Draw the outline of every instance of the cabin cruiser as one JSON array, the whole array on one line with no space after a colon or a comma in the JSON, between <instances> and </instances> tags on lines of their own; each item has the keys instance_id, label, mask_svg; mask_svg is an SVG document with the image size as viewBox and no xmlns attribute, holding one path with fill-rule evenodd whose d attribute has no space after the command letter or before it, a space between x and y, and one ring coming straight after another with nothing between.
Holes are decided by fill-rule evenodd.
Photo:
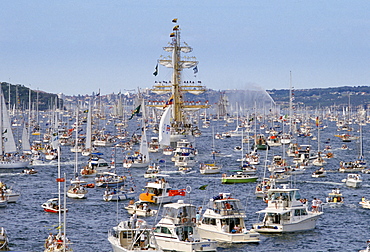
<instances>
[{"instance_id":1,"label":"cabin cruiser","mask_svg":"<svg viewBox=\"0 0 370 252\"><path fill-rule=\"evenodd\" d=\"M216 174L220 173L221 169L222 169L222 165L218 165L214 163L212 165L212 163L210 164L201 164L200 166L200 170L199 170L201 174Z\"/></svg>"},{"instance_id":2,"label":"cabin cruiser","mask_svg":"<svg viewBox=\"0 0 370 252\"><path fill-rule=\"evenodd\" d=\"M362 180L361 175L357 174L348 174L346 179L343 179L342 182L345 182L346 186L351 187L357 188L362 186Z\"/></svg>"},{"instance_id":3,"label":"cabin cruiser","mask_svg":"<svg viewBox=\"0 0 370 252\"><path fill-rule=\"evenodd\" d=\"M120 222L117 226L110 230L108 236L108 240L112 246L113 252L126 252L133 251L131 252L150 251L156 251L160 252L163 251L158 245L154 236L151 226L147 224L143 219L137 219L136 223L132 223L125 221Z\"/></svg>"},{"instance_id":4,"label":"cabin cruiser","mask_svg":"<svg viewBox=\"0 0 370 252\"><path fill-rule=\"evenodd\" d=\"M263 233L280 233L302 231L311 230L315 228L316 222L323 212L316 210L316 208L312 211L308 211L307 206L300 201L301 197L298 189L290 189L286 184L281 188L269 189L267 196L267 200L268 206L263 210L256 212L263 215L263 221L253 224L255 231Z\"/></svg>"},{"instance_id":5,"label":"cabin cruiser","mask_svg":"<svg viewBox=\"0 0 370 252\"><path fill-rule=\"evenodd\" d=\"M217 251L217 242L200 238L196 224L196 207L191 204L187 204L182 200L177 201L179 202L164 205L164 214L162 218L155 227L154 234L158 244L163 250L192 252L195 251Z\"/></svg>"},{"instance_id":6,"label":"cabin cruiser","mask_svg":"<svg viewBox=\"0 0 370 252\"><path fill-rule=\"evenodd\" d=\"M81 185L87 182L83 181L77 180L72 180L70 185L67 191L67 197L77 199L85 199L87 198L86 194L88 193L87 189L86 189Z\"/></svg>"},{"instance_id":7,"label":"cabin cruiser","mask_svg":"<svg viewBox=\"0 0 370 252\"><path fill-rule=\"evenodd\" d=\"M169 192L171 188L171 187L167 181L163 178L159 179L155 180L157 181L148 182L146 186L145 185L146 191L146 192L140 194L139 197L140 201L145 202L153 203L157 204L162 203L167 203L172 202L172 196L170 196Z\"/></svg>"},{"instance_id":8,"label":"cabin cruiser","mask_svg":"<svg viewBox=\"0 0 370 252\"><path fill-rule=\"evenodd\" d=\"M246 216L243 206L241 204L239 199L232 198L229 193L220 193L219 195L210 199L208 207L204 213L201 220L198 224L198 231L201 238L213 240L224 243L257 243L260 241L259 234L253 230L249 231L246 228L244 220Z\"/></svg>"}]
</instances>

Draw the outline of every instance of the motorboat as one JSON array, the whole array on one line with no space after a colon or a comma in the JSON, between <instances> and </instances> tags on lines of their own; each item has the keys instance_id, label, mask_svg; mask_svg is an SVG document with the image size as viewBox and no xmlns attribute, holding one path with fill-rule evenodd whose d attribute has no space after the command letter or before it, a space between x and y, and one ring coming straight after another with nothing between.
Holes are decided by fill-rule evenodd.
<instances>
[{"instance_id":1,"label":"motorboat","mask_svg":"<svg viewBox=\"0 0 370 252\"><path fill-rule=\"evenodd\" d=\"M0 196L0 208L3 208L7 207L8 201L8 199L4 196Z\"/></svg>"},{"instance_id":2,"label":"motorboat","mask_svg":"<svg viewBox=\"0 0 370 252\"><path fill-rule=\"evenodd\" d=\"M158 244L163 250L191 252L196 251L217 251L217 242L206 239L202 239L198 233L198 229L196 223L196 208L194 205L185 203L183 200L178 200L178 202L164 205L164 214L160 221L155 225L154 234Z\"/></svg>"},{"instance_id":3,"label":"motorboat","mask_svg":"<svg viewBox=\"0 0 370 252\"><path fill-rule=\"evenodd\" d=\"M362 197L361 202L358 203L362 206L362 208L370 209L370 200L369 200L364 197Z\"/></svg>"},{"instance_id":4,"label":"motorboat","mask_svg":"<svg viewBox=\"0 0 370 252\"><path fill-rule=\"evenodd\" d=\"M341 160L340 165L339 172L347 173L348 172L355 172L364 170L367 166L366 167L366 162L362 160L357 160L355 161L346 162L342 161Z\"/></svg>"},{"instance_id":5,"label":"motorboat","mask_svg":"<svg viewBox=\"0 0 370 252\"><path fill-rule=\"evenodd\" d=\"M144 203L140 201L133 202L135 201L131 200L129 204L124 207L128 212L129 214L133 214L136 213L138 217L139 216L143 217L154 216L157 214L157 210L151 209L150 208L147 203Z\"/></svg>"},{"instance_id":6,"label":"motorboat","mask_svg":"<svg viewBox=\"0 0 370 252\"><path fill-rule=\"evenodd\" d=\"M286 184L281 188L276 188L268 190L267 199L268 206L263 210L256 212L263 216L263 220L252 225L255 231L263 233L278 233L293 232L311 230L316 227L316 222L323 213L323 212L317 210L313 211L309 211L306 205L300 201L301 197L298 189L290 189Z\"/></svg>"},{"instance_id":7,"label":"motorboat","mask_svg":"<svg viewBox=\"0 0 370 252\"><path fill-rule=\"evenodd\" d=\"M359 252L370 252L370 240L367 241L367 245L366 249L362 250L359 250Z\"/></svg>"},{"instance_id":8,"label":"motorboat","mask_svg":"<svg viewBox=\"0 0 370 252\"><path fill-rule=\"evenodd\" d=\"M214 163L212 165L212 163L210 164L201 164L199 170L201 174L217 174L221 172L222 166L223 165L218 165Z\"/></svg>"},{"instance_id":9,"label":"motorboat","mask_svg":"<svg viewBox=\"0 0 370 252\"><path fill-rule=\"evenodd\" d=\"M245 222L246 215L244 209L239 199L232 198L229 193L222 193L210 199L208 206L203 215L201 220L198 224L198 231L201 238L214 240L223 243L258 243L260 240L260 234L252 230L250 231L246 229Z\"/></svg>"},{"instance_id":10,"label":"motorboat","mask_svg":"<svg viewBox=\"0 0 370 252\"><path fill-rule=\"evenodd\" d=\"M345 182L346 186L351 187L357 188L362 186L362 180L361 175L357 174L348 174L346 179L343 179L342 182Z\"/></svg>"},{"instance_id":11,"label":"motorboat","mask_svg":"<svg viewBox=\"0 0 370 252\"><path fill-rule=\"evenodd\" d=\"M325 202L324 206L334 207L341 206L344 204L344 198L342 194L339 189L333 189L328 195L328 197L326 199L326 204Z\"/></svg>"},{"instance_id":12,"label":"motorboat","mask_svg":"<svg viewBox=\"0 0 370 252\"><path fill-rule=\"evenodd\" d=\"M0 227L0 251L9 251L9 242L6 230L5 231L4 227Z\"/></svg>"},{"instance_id":13,"label":"motorboat","mask_svg":"<svg viewBox=\"0 0 370 252\"><path fill-rule=\"evenodd\" d=\"M321 168L317 170L312 173L311 177L316 178L322 177L326 177L326 173L327 173L322 166Z\"/></svg>"},{"instance_id":14,"label":"motorboat","mask_svg":"<svg viewBox=\"0 0 370 252\"><path fill-rule=\"evenodd\" d=\"M71 181L71 185L69 187L67 191L67 197L77 199L86 199L88 191L87 190L82 184L86 183L85 181L75 180L73 181Z\"/></svg>"},{"instance_id":15,"label":"motorboat","mask_svg":"<svg viewBox=\"0 0 370 252\"><path fill-rule=\"evenodd\" d=\"M99 152L95 152L90 154L90 157L88 161L88 164L85 166L80 170L80 174L84 177L94 177L98 174L100 174L104 172L109 172L113 167L100 155L104 155L103 154Z\"/></svg>"},{"instance_id":16,"label":"motorboat","mask_svg":"<svg viewBox=\"0 0 370 252\"><path fill-rule=\"evenodd\" d=\"M96 186L101 187L118 187L124 185L126 178L125 176L120 176L115 173L109 172L104 172L99 176L95 178L95 182Z\"/></svg>"},{"instance_id":17,"label":"motorboat","mask_svg":"<svg viewBox=\"0 0 370 252\"><path fill-rule=\"evenodd\" d=\"M118 190L114 188L112 189L108 187L107 188L104 193L103 198L104 201L119 201L132 199L134 198L136 193L134 190L130 191L128 191L121 189Z\"/></svg>"},{"instance_id":18,"label":"motorboat","mask_svg":"<svg viewBox=\"0 0 370 252\"><path fill-rule=\"evenodd\" d=\"M154 165L149 165L149 166L145 173L144 174L144 178L156 178L157 176L161 176L160 172L161 170L159 166L160 165L152 164Z\"/></svg>"},{"instance_id":19,"label":"motorboat","mask_svg":"<svg viewBox=\"0 0 370 252\"><path fill-rule=\"evenodd\" d=\"M152 251L156 251L161 252L163 251L158 245L154 236L151 226L147 224L144 220L138 219L135 224L128 221L121 221L117 226L113 227L113 229L109 231L108 236L108 240L112 246L113 252L129 252Z\"/></svg>"},{"instance_id":20,"label":"motorboat","mask_svg":"<svg viewBox=\"0 0 370 252\"><path fill-rule=\"evenodd\" d=\"M256 182L258 178L258 176L251 176L247 174L243 174L243 172L237 172L236 174L226 175L227 174L222 174L221 183L224 184L228 184L243 183Z\"/></svg>"},{"instance_id":21,"label":"motorboat","mask_svg":"<svg viewBox=\"0 0 370 252\"><path fill-rule=\"evenodd\" d=\"M10 187L7 186L7 185L0 181L0 190L2 190L2 193L4 197L7 201L7 203L16 203L19 198L21 194L20 193L15 191Z\"/></svg>"},{"instance_id":22,"label":"motorboat","mask_svg":"<svg viewBox=\"0 0 370 252\"><path fill-rule=\"evenodd\" d=\"M162 203L167 203L172 202L172 197L169 192L171 188L171 187L167 181L163 178L159 179L156 179L156 181L152 181L147 183L145 187L146 188L146 192L140 194L139 197L140 201L145 202L153 203L157 204Z\"/></svg>"},{"instance_id":23,"label":"motorboat","mask_svg":"<svg viewBox=\"0 0 370 252\"><path fill-rule=\"evenodd\" d=\"M59 204L59 199L57 198L53 198L48 200L40 206L46 211L44 212L57 213L67 211L69 210L62 207L60 209Z\"/></svg>"}]
</instances>

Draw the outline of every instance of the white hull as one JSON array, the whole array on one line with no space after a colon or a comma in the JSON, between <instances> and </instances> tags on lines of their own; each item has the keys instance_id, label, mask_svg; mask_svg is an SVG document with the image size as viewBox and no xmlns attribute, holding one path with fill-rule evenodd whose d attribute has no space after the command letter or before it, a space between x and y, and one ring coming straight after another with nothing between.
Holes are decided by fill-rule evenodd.
<instances>
[{"instance_id":1,"label":"white hull","mask_svg":"<svg viewBox=\"0 0 370 252\"><path fill-rule=\"evenodd\" d=\"M103 198L104 201L120 201L124 200L133 199L135 195L135 193L118 193L114 194L104 195Z\"/></svg>"},{"instance_id":2,"label":"white hull","mask_svg":"<svg viewBox=\"0 0 370 252\"><path fill-rule=\"evenodd\" d=\"M67 192L67 197L77 199L83 199L87 198L86 194L79 193L75 193Z\"/></svg>"},{"instance_id":3,"label":"white hull","mask_svg":"<svg viewBox=\"0 0 370 252\"><path fill-rule=\"evenodd\" d=\"M260 243L259 234L254 231L251 231L247 233L228 233L220 231L214 230L208 230L201 227L198 227L198 232L201 237L201 238L214 240L223 243Z\"/></svg>"},{"instance_id":4,"label":"white hull","mask_svg":"<svg viewBox=\"0 0 370 252\"><path fill-rule=\"evenodd\" d=\"M156 239L158 244L163 250L176 251L188 252L201 251L217 251L216 243L212 242L206 241L195 242L177 241L170 238L165 238L157 236L156 235Z\"/></svg>"},{"instance_id":5,"label":"white hull","mask_svg":"<svg viewBox=\"0 0 370 252\"><path fill-rule=\"evenodd\" d=\"M356 181L350 180L346 180L346 186L356 188L358 188L362 186L362 181Z\"/></svg>"},{"instance_id":6,"label":"white hull","mask_svg":"<svg viewBox=\"0 0 370 252\"><path fill-rule=\"evenodd\" d=\"M265 233L279 233L294 232L311 230L315 229L317 220L321 215L323 213L318 213L316 214L310 214L306 217L302 218L302 220L296 220L298 221L292 223L280 224L266 223L266 225L265 226L263 222L259 223L253 224L253 228L258 232Z\"/></svg>"},{"instance_id":7,"label":"white hull","mask_svg":"<svg viewBox=\"0 0 370 252\"><path fill-rule=\"evenodd\" d=\"M0 169L11 169L26 168L29 164L29 162L27 161L0 161Z\"/></svg>"}]
</instances>

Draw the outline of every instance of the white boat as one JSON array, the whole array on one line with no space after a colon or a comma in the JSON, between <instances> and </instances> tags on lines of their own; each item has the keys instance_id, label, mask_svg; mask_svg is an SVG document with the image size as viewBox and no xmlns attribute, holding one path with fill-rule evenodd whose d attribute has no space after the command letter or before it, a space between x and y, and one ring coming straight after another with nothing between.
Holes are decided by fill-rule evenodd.
<instances>
[{"instance_id":1,"label":"white boat","mask_svg":"<svg viewBox=\"0 0 370 252\"><path fill-rule=\"evenodd\" d=\"M119 189L119 190L107 188L104 193L103 198L104 201L119 201L132 199L134 198L136 193L135 192L134 190L130 191L123 190Z\"/></svg>"},{"instance_id":2,"label":"white boat","mask_svg":"<svg viewBox=\"0 0 370 252\"><path fill-rule=\"evenodd\" d=\"M326 173L327 173L322 166L321 168L317 170L312 173L311 177L316 178L322 177L326 177Z\"/></svg>"},{"instance_id":3,"label":"white boat","mask_svg":"<svg viewBox=\"0 0 370 252\"><path fill-rule=\"evenodd\" d=\"M113 252L134 252L155 251L162 252L162 249L158 245L154 236L151 226L147 224L144 220L138 219L135 224L130 223L127 221L122 221L108 233L108 240L112 246Z\"/></svg>"},{"instance_id":4,"label":"white boat","mask_svg":"<svg viewBox=\"0 0 370 252\"><path fill-rule=\"evenodd\" d=\"M5 102L2 90L0 90L0 132L2 132L2 136L0 140L0 169L13 169L26 168L30 164L30 160L24 156L20 155L18 152L13 133L7 108Z\"/></svg>"},{"instance_id":5,"label":"white boat","mask_svg":"<svg viewBox=\"0 0 370 252\"><path fill-rule=\"evenodd\" d=\"M344 204L344 198L342 194L339 189L333 189L328 195L328 197L326 199L326 203L324 204L325 208L326 206L330 207L334 207L341 206Z\"/></svg>"},{"instance_id":6,"label":"white boat","mask_svg":"<svg viewBox=\"0 0 370 252\"><path fill-rule=\"evenodd\" d=\"M119 187L124 185L126 178L125 176L120 176L115 173L109 172L104 172L99 176L95 178L95 183L97 187Z\"/></svg>"},{"instance_id":7,"label":"white boat","mask_svg":"<svg viewBox=\"0 0 370 252\"><path fill-rule=\"evenodd\" d=\"M140 201L133 202L135 201L131 200L129 204L124 207L128 212L129 214L133 214L136 213L138 217L139 216L143 217L154 216L157 214L157 210L151 209L150 208L147 203L144 203Z\"/></svg>"},{"instance_id":8,"label":"white boat","mask_svg":"<svg viewBox=\"0 0 370 252\"><path fill-rule=\"evenodd\" d=\"M59 213L61 210L61 212L68 211L68 209L63 209L65 208L61 207L60 208L61 204L59 204L59 198L52 198L43 203L41 206L44 210L46 212L55 213Z\"/></svg>"},{"instance_id":9,"label":"white boat","mask_svg":"<svg viewBox=\"0 0 370 252\"><path fill-rule=\"evenodd\" d=\"M364 197L363 196L361 202L358 203L362 206L362 208L370 209L370 200L368 200Z\"/></svg>"},{"instance_id":10,"label":"white boat","mask_svg":"<svg viewBox=\"0 0 370 252\"><path fill-rule=\"evenodd\" d=\"M5 227L0 227L0 251L9 251L9 242L7 234L5 229L3 228Z\"/></svg>"},{"instance_id":11,"label":"white boat","mask_svg":"<svg viewBox=\"0 0 370 252\"><path fill-rule=\"evenodd\" d=\"M315 229L317 220L324 213L319 211L308 211L307 206L303 204L300 200L301 197L299 193L299 189L289 189L286 185L282 188L269 189L267 196L268 206L263 210L256 212L263 215L263 221L253 224L255 231L263 233L280 233L302 231Z\"/></svg>"},{"instance_id":12,"label":"white boat","mask_svg":"<svg viewBox=\"0 0 370 252\"><path fill-rule=\"evenodd\" d=\"M146 186L145 185L146 191L146 192L140 194L139 197L140 201L144 202L155 203L155 204L166 203L172 202L172 196L170 196L170 192L171 187L167 181L163 178L162 179L158 179L154 182L148 182Z\"/></svg>"},{"instance_id":13,"label":"white boat","mask_svg":"<svg viewBox=\"0 0 370 252\"><path fill-rule=\"evenodd\" d=\"M195 251L217 251L217 242L200 238L196 224L196 207L193 205L184 203L181 199L178 202L164 205L164 214L162 218L155 227L154 232L158 244L163 250L176 251L192 252Z\"/></svg>"},{"instance_id":14,"label":"white boat","mask_svg":"<svg viewBox=\"0 0 370 252\"><path fill-rule=\"evenodd\" d=\"M348 174L346 179L343 179L342 182L345 182L346 186L351 187L357 188L362 186L362 180L361 175L357 174Z\"/></svg>"},{"instance_id":15,"label":"white boat","mask_svg":"<svg viewBox=\"0 0 370 252\"><path fill-rule=\"evenodd\" d=\"M260 235L253 230L249 231L246 229L245 222L246 215L243 207L239 199L231 198L229 193L221 193L217 196L210 199L208 206L203 215L201 220L198 224L198 231L201 238L214 240L223 243L256 243L260 242Z\"/></svg>"},{"instance_id":16,"label":"white boat","mask_svg":"<svg viewBox=\"0 0 370 252\"><path fill-rule=\"evenodd\" d=\"M364 170L367 166L366 167L366 162L365 162L362 160L357 160L355 161L346 162L342 161L341 160L340 165L339 172L344 172L342 173L351 172L355 172Z\"/></svg>"},{"instance_id":17,"label":"white boat","mask_svg":"<svg viewBox=\"0 0 370 252\"><path fill-rule=\"evenodd\" d=\"M3 208L7 207L8 201L8 199L4 196L0 196L0 208Z\"/></svg>"},{"instance_id":18,"label":"white boat","mask_svg":"<svg viewBox=\"0 0 370 252\"><path fill-rule=\"evenodd\" d=\"M16 203L19 198L21 194L17 192L15 192L12 188L7 186L7 185L0 181L0 189L2 192L4 196L7 200L7 203Z\"/></svg>"},{"instance_id":19,"label":"white boat","mask_svg":"<svg viewBox=\"0 0 370 252\"><path fill-rule=\"evenodd\" d=\"M71 185L69 187L67 191L67 197L77 199L86 199L87 197L87 195L86 195L88 192L85 187L84 187L81 185L86 183L86 181L82 181L76 180L75 181L71 181Z\"/></svg>"},{"instance_id":20,"label":"white boat","mask_svg":"<svg viewBox=\"0 0 370 252\"><path fill-rule=\"evenodd\" d=\"M104 172L109 172L109 171L114 168L100 155L104 155L103 154L99 152L95 152L90 154L90 159L89 157L88 163L84 168L80 170L80 174L84 177L91 177L95 176Z\"/></svg>"},{"instance_id":21,"label":"white boat","mask_svg":"<svg viewBox=\"0 0 370 252\"><path fill-rule=\"evenodd\" d=\"M217 174L221 172L222 166L223 165L218 165L214 163L212 164L201 164L200 166L200 170L199 170L201 174Z\"/></svg>"}]
</instances>

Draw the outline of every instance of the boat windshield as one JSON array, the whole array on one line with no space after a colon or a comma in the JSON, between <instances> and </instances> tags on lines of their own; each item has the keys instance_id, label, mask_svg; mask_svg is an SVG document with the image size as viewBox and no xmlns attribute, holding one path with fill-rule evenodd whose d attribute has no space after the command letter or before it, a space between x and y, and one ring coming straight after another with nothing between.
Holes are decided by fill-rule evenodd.
<instances>
[{"instance_id":1,"label":"boat windshield","mask_svg":"<svg viewBox=\"0 0 370 252\"><path fill-rule=\"evenodd\" d=\"M215 201L211 207L215 212L220 214L223 215L242 214L244 214L244 210L241 205L240 202L241 201L233 200L221 200L219 201Z\"/></svg>"},{"instance_id":2,"label":"boat windshield","mask_svg":"<svg viewBox=\"0 0 370 252\"><path fill-rule=\"evenodd\" d=\"M182 206L184 207L175 208L169 207L165 208L165 216L171 218L186 218L190 219L196 216L196 211L195 206Z\"/></svg>"}]
</instances>

